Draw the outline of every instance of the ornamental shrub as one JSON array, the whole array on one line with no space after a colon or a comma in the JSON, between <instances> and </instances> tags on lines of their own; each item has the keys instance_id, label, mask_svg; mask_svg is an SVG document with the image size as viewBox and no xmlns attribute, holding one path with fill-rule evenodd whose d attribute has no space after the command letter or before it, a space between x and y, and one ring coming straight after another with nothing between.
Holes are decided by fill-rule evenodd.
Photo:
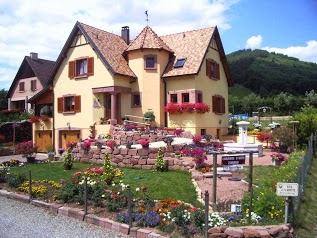
<instances>
[{"instance_id":1,"label":"ornamental shrub","mask_svg":"<svg viewBox=\"0 0 317 238\"><path fill-rule=\"evenodd\" d=\"M26 141L19 143L16 147L16 153L18 154L22 154L24 158L25 157L32 157L37 151L38 147L35 144L34 145L32 140L28 141Z\"/></svg>"},{"instance_id":2,"label":"ornamental shrub","mask_svg":"<svg viewBox=\"0 0 317 238\"><path fill-rule=\"evenodd\" d=\"M157 158L155 164L155 169L158 171L163 172L168 170L168 165L166 161L164 161L163 156L162 148L160 147L158 151Z\"/></svg>"}]
</instances>

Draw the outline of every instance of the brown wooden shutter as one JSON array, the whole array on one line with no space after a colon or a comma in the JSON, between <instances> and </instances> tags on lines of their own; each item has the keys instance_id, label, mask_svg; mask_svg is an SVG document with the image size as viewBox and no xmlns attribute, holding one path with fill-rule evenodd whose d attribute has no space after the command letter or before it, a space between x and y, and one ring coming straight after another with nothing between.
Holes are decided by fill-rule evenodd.
<instances>
[{"instance_id":1,"label":"brown wooden shutter","mask_svg":"<svg viewBox=\"0 0 317 238\"><path fill-rule=\"evenodd\" d=\"M59 97L58 100L58 109L57 107L58 113L62 113L63 111L63 97Z\"/></svg>"},{"instance_id":2,"label":"brown wooden shutter","mask_svg":"<svg viewBox=\"0 0 317 238\"><path fill-rule=\"evenodd\" d=\"M75 61L69 61L69 70L68 74L69 78L74 78L75 76Z\"/></svg>"},{"instance_id":3,"label":"brown wooden shutter","mask_svg":"<svg viewBox=\"0 0 317 238\"><path fill-rule=\"evenodd\" d=\"M206 59L206 74L210 79L211 77L211 60L210 59Z\"/></svg>"},{"instance_id":4,"label":"brown wooden shutter","mask_svg":"<svg viewBox=\"0 0 317 238\"><path fill-rule=\"evenodd\" d=\"M220 64L216 63L216 78L219 79L220 79L220 72L219 65Z\"/></svg>"},{"instance_id":5,"label":"brown wooden shutter","mask_svg":"<svg viewBox=\"0 0 317 238\"><path fill-rule=\"evenodd\" d=\"M221 104L222 108L221 109L221 113L223 113L224 115L225 111L225 98L221 98Z\"/></svg>"},{"instance_id":6,"label":"brown wooden shutter","mask_svg":"<svg viewBox=\"0 0 317 238\"><path fill-rule=\"evenodd\" d=\"M24 82L20 82L19 85L19 91L25 91L24 86Z\"/></svg>"},{"instance_id":7,"label":"brown wooden shutter","mask_svg":"<svg viewBox=\"0 0 317 238\"><path fill-rule=\"evenodd\" d=\"M74 97L75 99L74 111L76 112L80 112L81 110L81 96L79 95Z\"/></svg>"},{"instance_id":8,"label":"brown wooden shutter","mask_svg":"<svg viewBox=\"0 0 317 238\"><path fill-rule=\"evenodd\" d=\"M216 96L212 96L212 111L216 113L217 113L217 97Z\"/></svg>"},{"instance_id":9,"label":"brown wooden shutter","mask_svg":"<svg viewBox=\"0 0 317 238\"><path fill-rule=\"evenodd\" d=\"M87 63L88 63L87 70L87 74L88 76L93 75L94 75L94 59L93 57L89 57Z\"/></svg>"}]
</instances>

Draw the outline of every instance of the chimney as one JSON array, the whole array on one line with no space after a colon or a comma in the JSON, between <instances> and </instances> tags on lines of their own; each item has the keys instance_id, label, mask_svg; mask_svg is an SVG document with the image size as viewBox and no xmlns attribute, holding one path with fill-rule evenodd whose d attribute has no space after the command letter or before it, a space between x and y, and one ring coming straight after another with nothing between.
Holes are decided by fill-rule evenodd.
<instances>
[{"instance_id":1,"label":"chimney","mask_svg":"<svg viewBox=\"0 0 317 238\"><path fill-rule=\"evenodd\" d=\"M38 53L31 52L30 54L30 58L33 60L38 60Z\"/></svg>"},{"instance_id":2,"label":"chimney","mask_svg":"<svg viewBox=\"0 0 317 238\"><path fill-rule=\"evenodd\" d=\"M129 26L124 26L122 27L121 36L126 43L127 44L129 45L130 41L129 36Z\"/></svg>"}]
</instances>

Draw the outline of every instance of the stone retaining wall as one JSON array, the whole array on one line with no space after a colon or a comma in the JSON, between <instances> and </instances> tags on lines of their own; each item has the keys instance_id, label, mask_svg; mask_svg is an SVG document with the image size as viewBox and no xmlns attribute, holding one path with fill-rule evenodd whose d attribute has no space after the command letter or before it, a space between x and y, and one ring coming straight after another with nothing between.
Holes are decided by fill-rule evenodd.
<instances>
[{"instance_id":1,"label":"stone retaining wall","mask_svg":"<svg viewBox=\"0 0 317 238\"><path fill-rule=\"evenodd\" d=\"M75 160L76 161L94 163L103 163L105 156L105 154L109 154L111 159L112 165L122 167L136 168L145 169L152 169L156 161L159 148L154 148L128 149L124 147L120 147L112 149L108 147L103 147L102 149L98 149L96 146L92 146L88 153L81 149L78 143L77 147L72 150L72 155ZM180 169L189 169L194 167L194 162L191 160L186 160L172 157L174 151L183 149L184 145L170 145L172 146L161 147L163 152L164 160L167 161L169 169L173 170Z\"/></svg>"}]
</instances>

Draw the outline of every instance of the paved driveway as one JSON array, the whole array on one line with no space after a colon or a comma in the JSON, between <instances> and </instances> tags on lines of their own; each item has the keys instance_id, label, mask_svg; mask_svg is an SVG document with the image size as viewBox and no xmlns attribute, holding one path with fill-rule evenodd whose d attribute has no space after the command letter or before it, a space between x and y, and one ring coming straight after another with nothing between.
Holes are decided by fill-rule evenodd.
<instances>
[{"instance_id":1,"label":"paved driveway","mask_svg":"<svg viewBox=\"0 0 317 238\"><path fill-rule=\"evenodd\" d=\"M128 238L129 236L110 230L108 230L68 217L51 213L42 208L3 197L0 197L0 222L1 226L0 233L0 238L24 238L28 237L37 238L109 238L115 237Z\"/></svg>"}]
</instances>

